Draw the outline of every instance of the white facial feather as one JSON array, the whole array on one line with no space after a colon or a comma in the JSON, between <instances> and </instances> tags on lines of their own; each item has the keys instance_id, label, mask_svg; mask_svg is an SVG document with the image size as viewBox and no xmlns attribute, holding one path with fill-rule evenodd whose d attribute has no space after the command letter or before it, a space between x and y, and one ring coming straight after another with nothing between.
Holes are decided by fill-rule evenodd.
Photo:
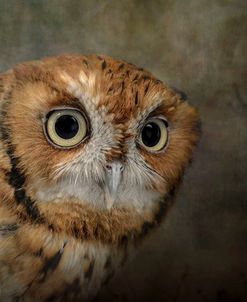
<instances>
[{"instance_id":1,"label":"white facial feather","mask_svg":"<svg viewBox=\"0 0 247 302\"><path fill-rule=\"evenodd\" d=\"M106 207L106 193L104 189L104 185L106 180L106 172L105 168L107 163L106 156L106 152L117 146L118 142L117 137L121 136L121 130L113 125L113 120L114 116L109 114L105 106L97 107L100 96L95 94L96 75L87 77L84 72L80 72L79 79L73 79L65 73L61 75L63 80L67 83L68 92L76 97L81 102L87 113L91 124L91 136L81 151L72 161L59 163L54 170L54 178L58 181L51 187L46 185L42 182L38 183L36 187L31 188L35 195L35 199L49 202L54 200L58 201L65 198L75 198L84 203L89 203L99 207ZM156 201L159 201L161 197L157 191L151 188L150 183L160 180L160 176L150 167L147 164L136 147L136 139L135 137L128 140L127 145L128 149L124 165L124 169L121 182L118 188L117 197L113 206L134 206L138 209L142 209ZM137 135L141 126L149 114L160 105L161 101L157 95L151 96L156 99L148 109L144 113L140 113L137 118L130 121L129 126L129 131Z\"/></svg>"}]
</instances>

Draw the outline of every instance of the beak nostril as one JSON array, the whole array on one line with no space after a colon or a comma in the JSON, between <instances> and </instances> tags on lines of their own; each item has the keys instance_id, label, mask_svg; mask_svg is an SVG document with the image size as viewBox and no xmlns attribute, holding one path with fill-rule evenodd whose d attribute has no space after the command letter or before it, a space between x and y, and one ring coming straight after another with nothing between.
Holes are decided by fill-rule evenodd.
<instances>
[{"instance_id":1,"label":"beak nostril","mask_svg":"<svg viewBox=\"0 0 247 302\"><path fill-rule=\"evenodd\" d=\"M124 170L124 165L119 162L114 162L106 164L106 169L108 172L117 171L117 170L121 172Z\"/></svg>"},{"instance_id":2,"label":"beak nostril","mask_svg":"<svg viewBox=\"0 0 247 302\"><path fill-rule=\"evenodd\" d=\"M112 170L112 166L108 164L107 163L106 168L109 172L110 171Z\"/></svg>"}]
</instances>

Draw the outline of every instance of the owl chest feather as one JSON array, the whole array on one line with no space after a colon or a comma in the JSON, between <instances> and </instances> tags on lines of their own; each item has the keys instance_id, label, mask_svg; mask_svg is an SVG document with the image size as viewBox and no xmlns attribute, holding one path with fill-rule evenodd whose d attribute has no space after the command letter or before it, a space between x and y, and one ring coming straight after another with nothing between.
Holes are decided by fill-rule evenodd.
<instances>
[{"instance_id":1,"label":"owl chest feather","mask_svg":"<svg viewBox=\"0 0 247 302\"><path fill-rule=\"evenodd\" d=\"M135 211L131 208L114 208L107 210L84 204L74 198L66 200L60 199L56 202L36 202L38 216L29 215L26 205L18 204L16 197L16 191L11 188L10 184L2 181L0 195L2 202L0 208L0 301L31 301L90 301L97 293L100 288L124 261L135 243L153 227L159 224L166 211L170 199L157 202L151 207L145 208L141 211ZM31 202L28 198L23 200Z\"/></svg>"},{"instance_id":2,"label":"owl chest feather","mask_svg":"<svg viewBox=\"0 0 247 302\"><path fill-rule=\"evenodd\" d=\"M126 251L107 245L94 242L87 242L81 243L76 240L67 237L48 234L41 228L36 228L36 230L31 230L26 227L20 227L17 232L17 226L7 224L0 229L0 260L1 264L0 271L0 301L80 301L89 300L95 296L102 284L106 282L126 256Z\"/></svg>"}]
</instances>

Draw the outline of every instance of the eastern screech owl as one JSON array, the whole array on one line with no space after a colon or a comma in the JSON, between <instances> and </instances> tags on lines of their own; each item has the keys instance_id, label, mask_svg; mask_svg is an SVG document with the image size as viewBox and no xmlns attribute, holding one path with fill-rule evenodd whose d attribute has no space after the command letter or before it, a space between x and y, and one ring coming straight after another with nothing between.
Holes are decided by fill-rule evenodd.
<instances>
[{"instance_id":1,"label":"eastern screech owl","mask_svg":"<svg viewBox=\"0 0 247 302\"><path fill-rule=\"evenodd\" d=\"M124 263L130 252L147 233L160 223L173 199L185 168L191 159L192 152L198 138L198 118L196 110L170 89L148 72L131 64L102 56L63 55L58 57L20 64L0 76L0 252L0 301L87 301L93 298L102 284L109 278L117 267Z\"/></svg>"}]
</instances>

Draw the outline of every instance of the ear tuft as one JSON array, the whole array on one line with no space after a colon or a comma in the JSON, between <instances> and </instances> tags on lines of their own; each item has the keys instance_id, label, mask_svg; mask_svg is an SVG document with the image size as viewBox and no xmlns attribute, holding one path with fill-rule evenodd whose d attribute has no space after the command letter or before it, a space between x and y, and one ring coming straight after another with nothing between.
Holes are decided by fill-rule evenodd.
<instances>
[{"instance_id":1,"label":"ear tuft","mask_svg":"<svg viewBox=\"0 0 247 302\"><path fill-rule=\"evenodd\" d=\"M181 100L185 101L188 100L188 97L186 93L174 87L171 87L174 92L180 96Z\"/></svg>"}]
</instances>

